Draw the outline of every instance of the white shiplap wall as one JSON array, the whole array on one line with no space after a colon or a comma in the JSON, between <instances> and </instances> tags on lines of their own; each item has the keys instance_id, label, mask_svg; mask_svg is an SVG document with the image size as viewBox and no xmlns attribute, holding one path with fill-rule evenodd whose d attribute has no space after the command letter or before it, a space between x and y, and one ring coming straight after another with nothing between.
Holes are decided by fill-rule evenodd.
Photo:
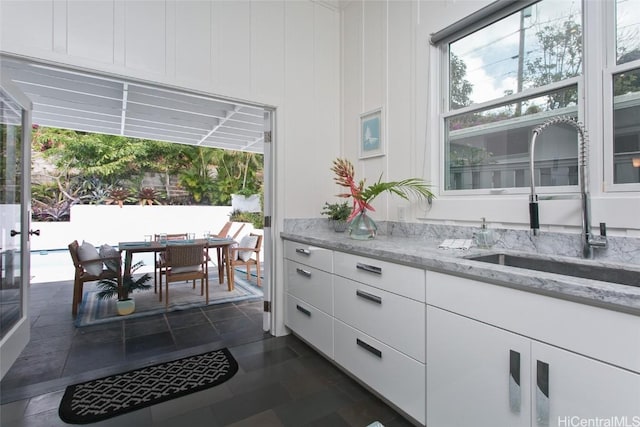
<instances>
[{"instance_id":1,"label":"white shiplap wall","mask_svg":"<svg viewBox=\"0 0 640 427\"><path fill-rule=\"evenodd\" d=\"M277 107L277 145L275 164L281 217L318 216L323 204L335 191L328 169L332 160L339 152L339 70L340 48L339 31L340 11L330 2L292 1L178 1L162 0L134 1L109 0L87 2L58 0L40 1L25 1L3 0L0 4L0 50L5 53L163 84Z\"/></svg>"}]
</instances>

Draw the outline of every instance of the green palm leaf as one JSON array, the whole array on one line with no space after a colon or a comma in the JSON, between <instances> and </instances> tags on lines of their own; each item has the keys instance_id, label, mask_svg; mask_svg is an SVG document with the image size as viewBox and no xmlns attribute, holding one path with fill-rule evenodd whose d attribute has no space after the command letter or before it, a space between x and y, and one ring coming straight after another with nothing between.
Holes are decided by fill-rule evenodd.
<instances>
[{"instance_id":1,"label":"green palm leaf","mask_svg":"<svg viewBox=\"0 0 640 427\"><path fill-rule=\"evenodd\" d=\"M362 199L369 203L377 196L386 191L396 195L408 201L410 197L414 197L418 199L426 199L434 196L430 189L430 185L424 181L418 178L410 178L399 181L381 182L381 177L376 183L368 186L361 192Z\"/></svg>"}]
</instances>

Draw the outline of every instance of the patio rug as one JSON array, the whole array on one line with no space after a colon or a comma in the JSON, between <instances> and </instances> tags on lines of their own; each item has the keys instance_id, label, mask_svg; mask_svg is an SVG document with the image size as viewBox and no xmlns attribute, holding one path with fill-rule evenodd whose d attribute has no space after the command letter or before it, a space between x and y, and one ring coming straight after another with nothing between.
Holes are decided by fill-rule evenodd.
<instances>
[{"instance_id":1,"label":"patio rug","mask_svg":"<svg viewBox=\"0 0 640 427\"><path fill-rule=\"evenodd\" d=\"M103 300L97 299L97 290L94 284L86 284L83 296L75 322L76 327L92 325L127 319L142 317L171 311L184 310L196 307L202 307L206 305L204 296L200 296L200 283L196 280L196 290L193 289L191 283L175 283L170 286L169 308L165 309L165 303L158 300L158 295L152 290L132 293L131 296L135 302L135 312L126 316L119 316L116 311L116 299ZM249 282L246 278L246 270L236 269L234 277L234 290L228 292L226 283L219 285L217 274L211 275L209 279L209 305L245 301L261 300L263 296L262 288L257 286L255 275L251 274Z\"/></svg>"},{"instance_id":2,"label":"patio rug","mask_svg":"<svg viewBox=\"0 0 640 427\"><path fill-rule=\"evenodd\" d=\"M238 364L227 348L142 368L69 386L66 389L59 407L59 417L68 424L84 424L96 422L218 385L230 379L238 371Z\"/></svg>"}]
</instances>

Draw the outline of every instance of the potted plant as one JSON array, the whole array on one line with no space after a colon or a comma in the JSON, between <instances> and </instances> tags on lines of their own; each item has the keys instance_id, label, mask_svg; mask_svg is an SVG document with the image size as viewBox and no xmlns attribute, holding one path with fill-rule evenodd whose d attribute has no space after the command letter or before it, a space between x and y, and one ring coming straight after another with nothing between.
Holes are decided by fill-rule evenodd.
<instances>
[{"instance_id":1,"label":"potted plant","mask_svg":"<svg viewBox=\"0 0 640 427\"><path fill-rule=\"evenodd\" d=\"M120 292L117 278L109 278L100 280L96 286L100 289L96 296L100 299L109 299L117 296L118 300L116 304L117 311L119 315L127 315L132 313L135 309L135 303L133 299L129 297L129 294L135 291L149 290L152 285L147 283L151 278L150 274L146 273L134 279L133 273L144 265L143 261L139 261L131 266L131 275L125 275L122 280L122 292Z\"/></svg>"},{"instance_id":2,"label":"potted plant","mask_svg":"<svg viewBox=\"0 0 640 427\"><path fill-rule=\"evenodd\" d=\"M434 197L429 184L418 178L410 178L398 181L381 182L381 176L376 183L367 186L364 179L356 183L353 163L346 159L339 158L334 161L331 169L335 174L334 180L339 186L347 187L350 191L337 195L340 197L353 199L353 209L347 220L349 224L349 236L354 239L365 240L375 238L377 227L374 221L367 215L367 211L375 211L371 203L376 197L384 192L388 192L407 200L412 196L419 199L426 199Z\"/></svg>"},{"instance_id":3,"label":"potted plant","mask_svg":"<svg viewBox=\"0 0 640 427\"><path fill-rule=\"evenodd\" d=\"M331 203L325 202L321 215L327 215L329 222L330 226L337 232L344 232L346 229L348 224L347 221L351 213L351 208L347 201L340 203Z\"/></svg>"}]
</instances>

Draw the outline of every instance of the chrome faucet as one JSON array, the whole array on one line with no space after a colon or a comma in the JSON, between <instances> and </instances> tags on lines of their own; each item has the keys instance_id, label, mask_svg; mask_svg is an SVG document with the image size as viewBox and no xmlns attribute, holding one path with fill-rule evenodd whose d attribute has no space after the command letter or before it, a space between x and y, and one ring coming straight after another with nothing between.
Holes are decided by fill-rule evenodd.
<instances>
[{"instance_id":1,"label":"chrome faucet","mask_svg":"<svg viewBox=\"0 0 640 427\"><path fill-rule=\"evenodd\" d=\"M606 229L606 223L600 222L600 236L593 236L591 230L589 195L586 169L587 163L587 138L586 131L581 123L569 116L559 116L546 121L533 129L533 133L530 145L530 159L531 191L529 202L530 226L534 235L538 235L539 229L538 198L535 189L535 177L534 170L535 148L535 142L537 137L546 128L558 124L567 124L573 127L577 130L579 138L578 155L578 175L581 197L582 219L582 246L584 258L593 258L593 247L603 248L607 246Z\"/></svg>"}]
</instances>

